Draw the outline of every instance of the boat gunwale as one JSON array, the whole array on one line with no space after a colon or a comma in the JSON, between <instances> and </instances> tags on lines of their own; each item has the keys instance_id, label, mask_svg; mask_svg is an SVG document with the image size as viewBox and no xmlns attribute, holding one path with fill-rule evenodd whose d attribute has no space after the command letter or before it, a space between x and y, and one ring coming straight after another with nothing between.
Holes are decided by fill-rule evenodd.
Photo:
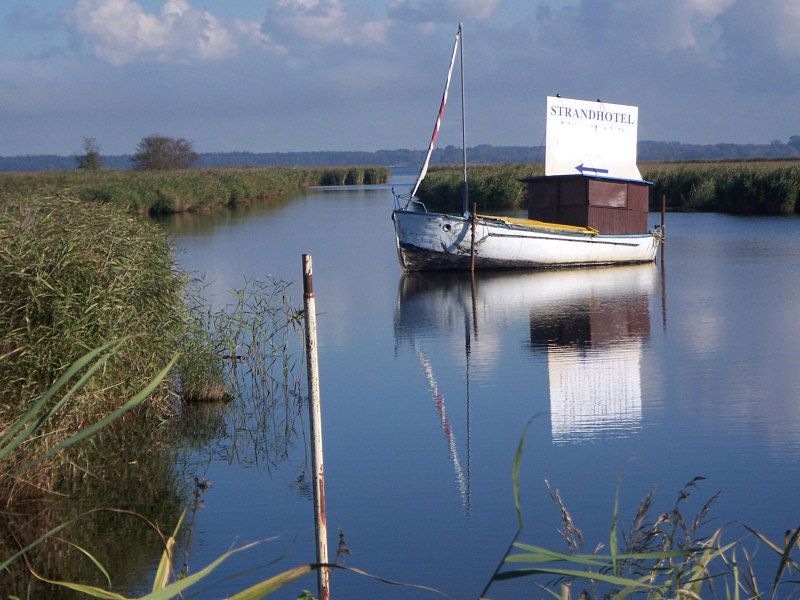
<instances>
[{"instance_id":1,"label":"boat gunwale","mask_svg":"<svg viewBox=\"0 0 800 600\"><path fill-rule=\"evenodd\" d=\"M604 234L597 232L590 232L572 231L559 229L556 223L554 227L540 226L528 226L520 224L507 222L498 217L485 217L477 214L477 222L485 226L502 228L512 231L523 231L541 235L580 238L574 241L597 240L593 243L612 243L610 239L637 239L657 236L656 228L638 234ZM452 215L444 213L415 211L400 208L392 211L392 219L396 213L424 217L444 218L462 222L468 224L472 224L472 218L459 215ZM490 232L488 235L499 237L512 237L504 234Z\"/></svg>"},{"instance_id":2,"label":"boat gunwale","mask_svg":"<svg viewBox=\"0 0 800 600\"><path fill-rule=\"evenodd\" d=\"M398 258L405 272L422 272L463 271L471 258L465 255L423 248L410 243L397 243ZM482 271L498 271L523 269L532 271L592 268L652 263L654 259L636 259L620 261L597 261L553 263L538 263L532 264L527 261L522 261L498 259L492 259L478 256L475 268Z\"/></svg>"}]
</instances>

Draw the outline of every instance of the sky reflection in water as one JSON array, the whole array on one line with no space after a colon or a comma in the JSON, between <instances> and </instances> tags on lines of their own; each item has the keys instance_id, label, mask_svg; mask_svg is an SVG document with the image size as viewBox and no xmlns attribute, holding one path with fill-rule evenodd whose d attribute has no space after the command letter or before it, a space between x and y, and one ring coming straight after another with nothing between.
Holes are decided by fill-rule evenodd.
<instances>
[{"instance_id":1,"label":"sky reflection in water","mask_svg":"<svg viewBox=\"0 0 800 600\"><path fill-rule=\"evenodd\" d=\"M347 563L398 580L432 585L457 598L475 596L492 573L516 528L510 477L511 461L525 422L537 414L528 435L521 477L526 542L565 548L556 532L559 514L545 494L544 478L557 486L591 547L606 539L617 480L621 475L621 514L627 523L644 493L657 485L655 511L670 509L677 491L696 474L709 478L693 500L700 506L718 488L723 493L714 510L716 526L739 520L777 537L796 522L797 466L800 455L800 378L795 359L800 353L800 321L796 301L800 279L800 239L797 219L746 219L714 215L669 215L665 270L656 265L538 273L479 274L474 285L461 275L402 275L396 259L390 219L391 195L386 189L314 190L281 208L204 216L193 224L172 229L183 268L206 272L218 294L247 276L271 275L299 282L301 253L313 253L318 314L328 512L330 529L342 526L353 554ZM212 482L192 552L197 565L224 552L234 540L246 541L281 534L260 556L240 559L238 567L257 565L291 547L290 556L239 581L216 587L209 598L313 557L312 507L306 495L296 491L306 465L304 415L283 461L267 470L215 459L202 471ZM338 597L407 598L410 592L350 575L335 575L333 585ZM514 597L519 588L506 584L492 589L492 598ZM314 587L310 579L277 597L294 598L302 587Z\"/></svg>"}]
</instances>

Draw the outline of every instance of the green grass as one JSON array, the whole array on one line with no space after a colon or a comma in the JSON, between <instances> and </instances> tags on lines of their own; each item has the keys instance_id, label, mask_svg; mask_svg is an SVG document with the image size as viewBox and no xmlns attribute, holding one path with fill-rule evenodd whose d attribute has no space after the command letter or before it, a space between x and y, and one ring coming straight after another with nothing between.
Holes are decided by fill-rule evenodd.
<instances>
[{"instance_id":1,"label":"green grass","mask_svg":"<svg viewBox=\"0 0 800 600\"><path fill-rule=\"evenodd\" d=\"M19 199L4 198L0 208L0 432L14 432L14 423L37 423L19 430L26 438L11 437L13 449L0 463L0 492L4 502L0 517L0 552L6 557L73 516L95 506L113 506L174 513L180 492L174 487L175 473L163 444L158 444L158 424L174 410L173 374L166 375L144 402L122 415L118 412L172 361L186 333L187 313L183 297L185 277L175 269L171 250L160 228L113 206L84 202L73 195L31 195ZM99 367L75 391L63 392L74 385L71 380L58 394L47 395L48 389L82 356L113 341L126 341L95 365ZM78 573L82 560L53 537L27 556L47 573ZM0 590L28 589L23 562L3 571ZM74 540L83 543L107 528L99 514L83 521ZM63 444L88 431L92 438L66 448ZM106 423L108 415L119 415L119 419L96 433L93 423ZM134 560L123 571L129 572L144 568ZM129 551L141 561L147 559L138 547ZM23 416L36 409L35 421ZM70 499L64 507L58 499Z\"/></svg>"},{"instance_id":2,"label":"green grass","mask_svg":"<svg viewBox=\"0 0 800 600\"><path fill-rule=\"evenodd\" d=\"M800 528L787 530L783 540L775 541L745 525L743 537L723 540L727 532L721 527L710 532L711 512L720 492L713 494L690 515L691 507L704 477L695 477L682 488L666 511L654 511L655 491L651 491L644 496L628 527L624 527L619 511L620 497L619 482L611 511L608 537L595 544L588 544L558 490L546 483L548 493L560 515L560 533L567 547L562 551L518 541L525 534L519 490L519 474L525 438L529 429L525 426L512 465L512 485L517 513L518 528L499 564L479 597L486 598L502 590L504 582L517 579L528 579L542 598L598 600L636 597L650 600L720 598L726 599L796 597L799 586L798 543ZM761 551L775 565L771 579L761 580L755 576L752 558Z\"/></svg>"},{"instance_id":3,"label":"green grass","mask_svg":"<svg viewBox=\"0 0 800 600\"><path fill-rule=\"evenodd\" d=\"M290 304L284 282L246 282L244 289L233 291L233 303L216 309L192 294L187 276L176 269L172 253L162 229L114 204L87 202L73 194L37 194L0 200L0 488L4 502L0 517L0 557L9 556L54 528L81 515L79 527L71 529L70 540L91 548L111 530L130 536L140 535L136 527L95 508L110 507L134 510L153 518L171 518L184 498L172 453L181 441L167 439L165 423L179 408L177 392L193 399L207 400L216 388L217 396L237 393L246 377L257 391L267 422L282 393L295 394L294 360L287 348L299 316ZM80 552L53 537L27 555L47 577L73 578L88 564ZM130 549L125 544L91 549L102 560L122 566L122 577L136 581L148 569L151 547ZM71 372L72 365L93 348L104 348L101 359L81 365L87 376L74 391L64 392L80 374L50 394L51 383ZM20 560L12 570L0 571L0 589L25 591L32 582ZM155 376L179 354L177 365L150 391L149 384ZM136 408L126 403L145 389L153 393ZM94 423L106 424L108 415L120 415L116 422L95 433ZM225 360L224 353L242 356L242 361ZM82 443L64 447L65 442L81 439ZM92 432L91 441L79 437Z\"/></svg>"},{"instance_id":4,"label":"green grass","mask_svg":"<svg viewBox=\"0 0 800 600\"><path fill-rule=\"evenodd\" d=\"M507 164L503 165L481 165L471 166L468 171L469 201L477 204L478 211L483 213L494 210L510 210L524 208L524 185L516 180L520 178L544 174L541 165ZM440 212L461 211L463 204L462 196L463 172L461 167L437 167L430 170L418 191L417 195L425 204L428 210Z\"/></svg>"},{"instance_id":5,"label":"green grass","mask_svg":"<svg viewBox=\"0 0 800 600\"><path fill-rule=\"evenodd\" d=\"M108 362L110 366L83 391L88 404L75 412L105 414L110 407L98 399L98 406L89 411L89 397L113 385L122 396L137 389L166 363L175 351L175 341L184 333L183 275L176 270L170 247L158 227L111 206L82 202L73 195L35 195L0 203L0 299L0 327L6 359L0 363L0 393L3 401L0 410L0 423L12 421L24 400L39 393L83 353L106 342L134 335L137 343L127 345ZM155 395L166 400L164 393Z\"/></svg>"},{"instance_id":6,"label":"green grass","mask_svg":"<svg viewBox=\"0 0 800 600\"><path fill-rule=\"evenodd\" d=\"M275 201L299 192L309 186L382 183L388 179L388 169L380 167L300 168L248 168L160 171L84 170L31 173L12 173L0 174L0 198L23 199L32 194L47 195L66 193L87 202L116 205L132 213L164 214L187 211L200 211L223 207L235 207L247 203Z\"/></svg>"},{"instance_id":7,"label":"green grass","mask_svg":"<svg viewBox=\"0 0 800 600\"><path fill-rule=\"evenodd\" d=\"M790 215L798 213L798 195L800 191L800 161L699 161L676 163L641 163L640 168L643 178L654 183L650 193L650 210L659 210L662 196L666 196L668 209L678 211L699 211L749 215ZM542 165L477 165L470 168L468 177L471 202L476 202L480 212L525 208L524 186L516 179L543 174ZM460 211L462 206L461 195L461 167L437 167L432 169L417 194L430 211Z\"/></svg>"},{"instance_id":8,"label":"green grass","mask_svg":"<svg viewBox=\"0 0 800 600\"><path fill-rule=\"evenodd\" d=\"M120 348L82 390L53 418L39 441L26 445L30 451L43 451L39 446L56 444L89 423L115 410L121 398L133 395L179 351L179 363L148 401L147 410L156 415L174 413L174 390L189 400L227 399L245 384L237 379L245 376L263 398L275 396L290 383L295 362L288 347L300 319L289 298L286 283L278 281L248 281L241 290L232 290L233 303L211 308L201 289L175 268L172 251L161 228L114 205L81 201L74 195L34 195L0 202L0 358L0 433L23 414L30 398L38 396L81 355L110 341L131 337L133 341Z\"/></svg>"},{"instance_id":9,"label":"green grass","mask_svg":"<svg viewBox=\"0 0 800 600\"><path fill-rule=\"evenodd\" d=\"M785 161L725 162L663 163L643 164L641 170L644 178L654 182L651 192L651 209L656 210L660 205L662 196L666 196L670 210L716 212L751 215L791 215L797 213L800 188L800 162Z\"/></svg>"},{"instance_id":10,"label":"green grass","mask_svg":"<svg viewBox=\"0 0 800 600\"><path fill-rule=\"evenodd\" d=\"M111 341L130 338L60 410L50 418L36 438L19 448L15 461L23 461L33 454L43 454L77 432L116 410L126 399L133 396L179 352L181 357L176 367L153 392L147 402L122 421L143 417L155 428L159 417L174 413L176 380L199 393L198 378L205 384L222 384L224 372L208 352L202 353L204 332L198 329L184 298L187 277L176 269L171 248L159 226L132 216L117 206L84 202L71 195L36 195L0 202L0 379L0 431L4 431L24 414L31 399L40 395L82 355ZM108 448L98 443L57 456L23 478L2 477L6 471L0 471L0 486L6 499L55 490L63 479L80 470L76 463L95 470L118 459L120 442L109 435Z\"/></svg>"}]
</instances>

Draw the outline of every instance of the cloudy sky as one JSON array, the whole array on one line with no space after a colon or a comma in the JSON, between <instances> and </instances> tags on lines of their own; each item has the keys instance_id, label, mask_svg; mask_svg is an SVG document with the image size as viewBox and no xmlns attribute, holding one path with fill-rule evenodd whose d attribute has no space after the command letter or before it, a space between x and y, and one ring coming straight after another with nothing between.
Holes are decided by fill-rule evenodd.
<instances>
[{"instance_id":1,"label":"cloudy sky","mask_svg":"<svg viewBox=\"0 0 800 600\"><path fill-rule=\"evenodd\" d=\"M84 135L96 138L104 154L131 153L141 137L154 133L191 139L198 151L368 150L425 147L432 127L457 22L464 21L468 125L467 144L537 145L543 142L545 97L552 94L640 106L640 139L698 143L783 141L800 132L800 0L4 0L0 6L0 155L79 152ZM451 107L441 142L460 144L455 105Z\"/></svg>"}]
</instances>

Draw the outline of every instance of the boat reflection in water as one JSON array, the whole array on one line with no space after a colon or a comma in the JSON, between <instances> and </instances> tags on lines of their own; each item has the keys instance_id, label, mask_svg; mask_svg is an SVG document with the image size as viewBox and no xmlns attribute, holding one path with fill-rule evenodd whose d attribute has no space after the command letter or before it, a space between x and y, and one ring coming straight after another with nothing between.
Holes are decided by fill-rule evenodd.
<instances>
[{"instance_id":1,"label":"boat reflection in water","mask_svg":"<svg viewBox=\"0 0 800 600\"><path fill-rule=\"evenodd\" d=\"M657 286L657 269L653 264L618 267L530 272L477 273L474 279L465 273L406 274L400 283L395 320L395 337L398 345L407 341L414 348L437 403L445 405L423 345L437 339L463 333L466 372L467 418L469 437L470 363L479 361L483 371L489 364L495 378L513 377L496 357L498 346L510 346L501 338L510 337L512 353L521 340L535 354L545 359L548 371L552 440L557 444L587 441L601 434L605 436L627 435L640 427L642 415L641 359L643 342L650 337L649 301ZM445 410L441 414L457 476L463 472ZM490 346L495 355L488 358L480 355ZM468 491L469 462L467 458L466 478Z\"/></svg>"},{"instance_id":2,"label":"boat reflection in water","mask_svg":"<svg viewBox=\"0 0 800 600\"><path fill-rule=\"evenodd\" d=\"M533 352L547 355L552 436L555 443L584 441L598 435L625 435L640 427L642 414L641 364L642 344L650 335L649 299L655 288L658 273L652 265L550 273L536 282L537 299L529 305L530 343Z\"/></svg>"}]
</instances>

